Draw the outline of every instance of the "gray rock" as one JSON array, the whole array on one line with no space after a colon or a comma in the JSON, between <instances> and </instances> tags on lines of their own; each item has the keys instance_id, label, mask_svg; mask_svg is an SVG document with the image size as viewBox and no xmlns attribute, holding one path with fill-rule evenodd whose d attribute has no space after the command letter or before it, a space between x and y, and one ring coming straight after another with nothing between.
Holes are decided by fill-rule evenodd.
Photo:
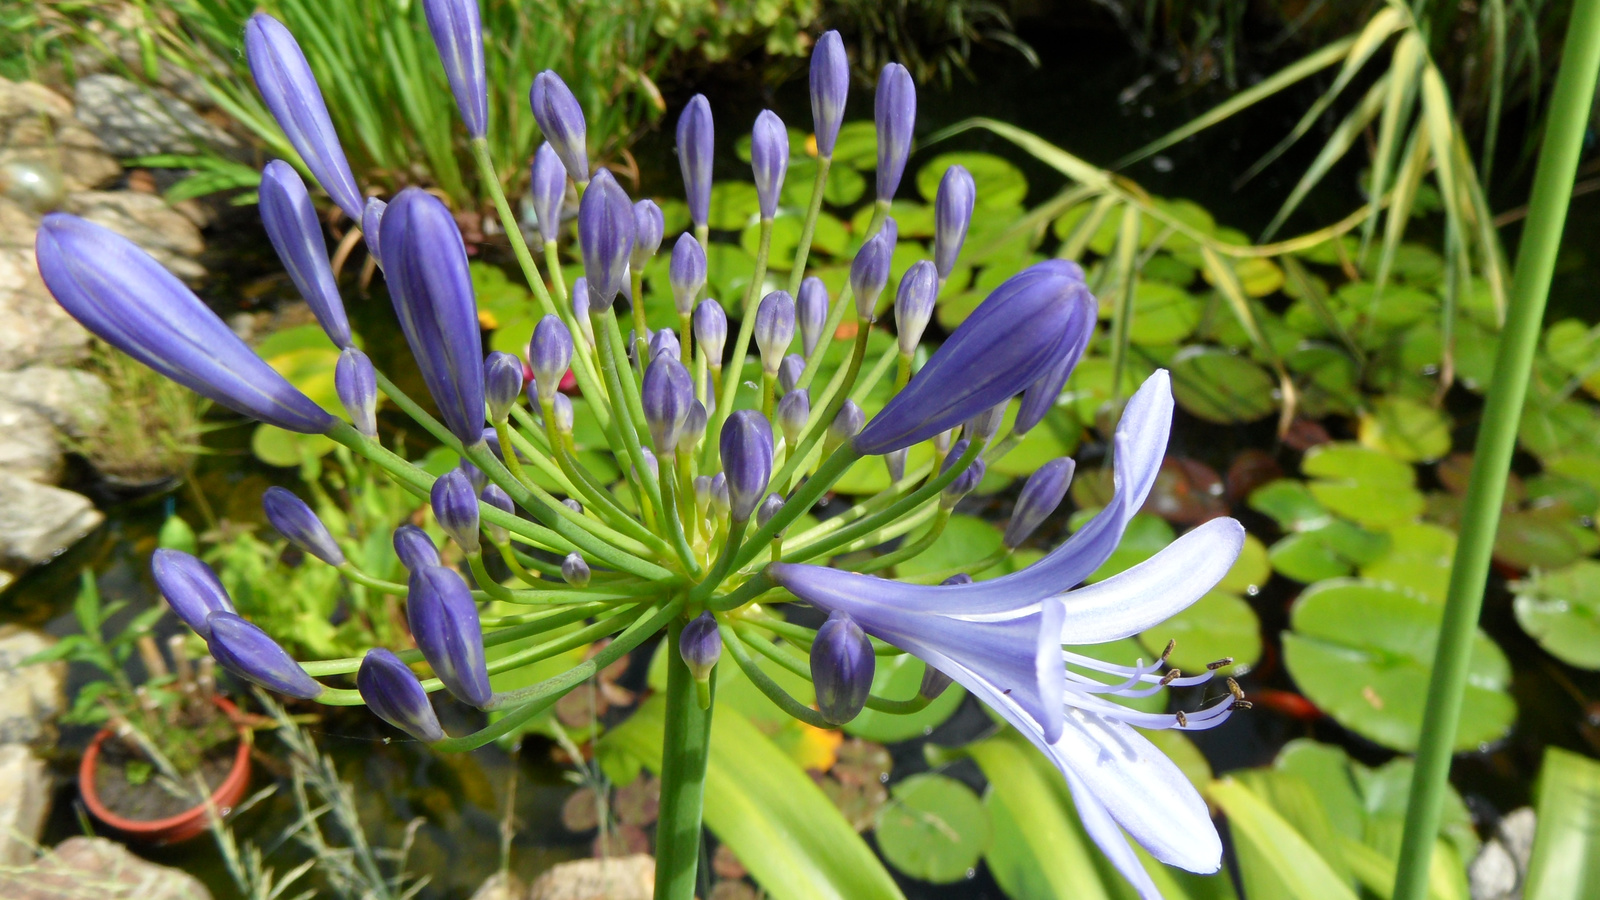
<instances>
[{"instance_id":1,"label":"gray rock","mask_svg":"<svg viewBox=\"0 0 1600 900\"><path fill-rule=\"evenodd\" d=\"M24 868L0 871L0 895L10 900L82 900L87 897L103 900L212 900L209 892L199 880L186 872L145 861L120 844L103 838L73 837L63 842L34 864Z\"/></svg>"},{"instance_id":2,"label":"gray rock","mask_svg":"<svg viewBox=\"0 0 1600 900\"><path fill-rule=\"evenodd\" d=\"M53 744L55 737L54 720L65 710L67 702L65 690L68 663L61 661L23 666L22 661L54 645L55 639L40 632L11 624L0 626L0 744L28 744L41 747Z\"/></svg>"},{"instance_id":3,"label":"gray rock","mask_svg":"<svg viewBox=\"0 0 1600 900\"><path fill-rule=\"evenodd\" d=\"M473 893L471 900L524 900L528 890L514 874L503 872L497 872L491 876Z\"/></svg>"},{"instance_id":4,"label":"gray rock","mask_svg":"<svg viewBox=\"0 0 1600 900\"><path fill-rule=\"evenodd\" d=\"M69 194L61 208L108 228L134 241L177 277L191 284L198 283L206 274L205 269L195 260L205 248L199 228L193 219L157 195L134 192L87 191Z\"/></svg>"},{"instance_id":5,"label":"gray rock","mask_svg":"<svg viewBox=\"0 0 1600 900\"><path fill-rule=\"evenodd\" d=\"M654 892L655 860L649 855L637 854L607 859L588 859L558 864L540 876L533 884L528 894L528 900L651 900Z\"/></svg>"},{"instance_id":6,"label":"gray rock","mask_svg":"<svg viewBox=\"0 0 1600 900\"><path fill-rule=\"evenodd\" d=\"M1513 811L1501 819L1492 837L1484 843L1478 854L1468 866L1468 881L1471 900L1521 900L1528 867L1531 857L1537 822L1536 812L1530 807L1524 807Z\"/></svg>"},{"instance_id":7,"label":"gray rock","mask_svg":"<svg viewBox=\"0 0 1600 900\"><path fill-rule=\"evenodd\" d=\"M0 744L0 867L22 866L33 861L34 852L50 808L51 779L45 763L22 744Z\"/></svg>"},{"instance_id":8,"label":"gray rock","mask_svg":"<svg viewBox=\"0 0 1600 900\"><path fill-rule=\"evenodd\" d=\"M88 190L108 183L121 176L122 168L92 132L74 117L71 101L38 83L12 82L0 77L0 167L18 160L42 164L60 175L64 189L68 191Z\"/></svg>"},{"instance_id":9,"label":"gray rock","mask_svg":"<svg viewBox=\"0 0 1600 900\"><path fill-rule=\"evenodd\" d=\"M0 471L44 483L53 483L60 479L64 460L62 450L57 439L55 426L48 417L35 409L0 397Z\"/></svg>"},{"instance_id":10,"label":"gray rock","mask_svg":"<svg viewBox=\"0 0 1600 900\"><path fill-rule=\"evenodd\" d=\"M203 118L189 105L163 89L141 85L112 74L94 74L79 79L75 89L76 117L87 126L112 154L123 158L167 154L197 154L207 147L232 148L238 144L231 136Z\"/></svg>"},{"instance_id":11,"label":"gray rock","mask_svg":"<svg viewBox=\"0 0 1600 900\"><path fill-rule=\"evenodd\" d=\"M86 354L89 338L88 332L58 305L48 292L37 270L30 231L25 246L6 246L6 236L0 234L0 370L9 370L33 364L57 365L77 361ZM6 202L0 198L0 222L4 222Z\"/></svg>"},{"instance_id":12,"label":"gray rock","mask_svg":"<svg viewBox=\"0 0 1600 900\"><path fill-rule=\"evenodd\" d=\"M86 371L46 366L34 366L10 372L0 372L0 398L31 409L45 416L58 430L72 437L81 437L85 429L92 428L102 422L110 395L109 388L98 376Z\"/></svg>"},{"instance_id":13,"label":"gray rock","mask_svg":"<svg viewBox=\"0 0 1600 900\"><path fill-rule=\"evenodd\" d=\"M27 568L51 559L103 522L103 516L88 499L72 492L36 483L8 473L0 473L0 566L13 569Z\"/></svg>"}]
</instances>

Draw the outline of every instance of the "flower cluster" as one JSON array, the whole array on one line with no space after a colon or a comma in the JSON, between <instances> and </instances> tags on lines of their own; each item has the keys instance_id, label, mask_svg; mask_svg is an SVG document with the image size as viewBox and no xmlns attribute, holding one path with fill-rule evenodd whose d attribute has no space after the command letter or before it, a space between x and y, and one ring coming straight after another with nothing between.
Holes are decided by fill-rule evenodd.
<instances>
[{"instance_id":1,"label":"flower cluster","mask_svg":"<svg viewBox=\"0 0 1600 900\"><path fill-rule=\"evenodd\" d=\"M308 191L295 164L275 160L262 176L261 215L274 248L341 356L335 378L346 419L321 409L258 358L190 291L125 238L68 214L47 216L37 239L40 271L59 304L103 339L177 381L245 415L292 431L326 434L364 456L427 504L471 578L420 528L403 524L392 537L410 580L392 585L358 569L313 511L291 492L274 487L262 499L268 520L287 540L357 583L403 595L414 649L373 647L360 659L296 662L269 635L239 616L214 571L181 551L157 551L152 572L170 605L235 675L296 698L364 705L397 728L447 749L477 746L526 722L588 676L668 626L678 635L676 659L703 686L728 654L776 703L813 725L843 724L865 709L914 710L957 681L1029 738L1061 767L1091 834L1146 898L1157 893L1121 834L1125 831L1161 861L1202 873L1218 869L1221 848L1204 804L1171 762L1132 728L1213 728L1241 703L1236 687L1194 713L1140 714L1116 701L1208 680L1154 664L1109 665L1069 649L1141 633L1194 602L1228 570L1243 541L1239 524L1223 518L1196 529L1151 560L1095 585L1073 589L1106 560L1151 486L1165 449L1172 405L1165 373L1156 373L1129 402L1113 440L1117 493L1109 505L1040 563L987 582L954 571L938 586L896 582L869 575L925 549L991 463L1045 417L1091 337L1098 309L1076 264L1058 259L1031 266L1003 283L918 366L921 341L972 220L976 191L970 174L953 165L939 184L933 259L918 262L888 291L898 229L888 214L912 145L917 96L905 68L886 66L876 91L877 205L839 297L805 273L808 241L801 241L788 289L772 286L760 261L742 298L707 296L707 224L716 136L710 103L696 95L677 119L678 152L692 228L670 243L670 286L680 328L647 328L641 270L663 248L664 214L650 199L633 200L607 169L590 170L583 110L556 72L538 74L529 101L546 141L532 160L532 203L546 267L520 242L518 255L542 313L523 357L484 352L465 246L451 213L436 196L412 187L385 201L361 197L304 56L283 25L258 13L247 28L246 50L258 89L314 179L364 233L437 416L403 394L356 348ZM489 127L480 21L472 0L426 0L427 19L470 138L480 143ZM531 687L496 693L490 676L543 658L525 651L487 661L485 649L580 621L610 644L582 666ZM828 614L816 631L784 623L785 640L808 651L817 707L799 705L753 663L751 652L783 654L763 626L780 623L771 606L797 598ZM818 165L827 172L850 85L841 41L832 31L818 41L810 73ZM463 457L459 467L436 479L382 447L375 415L382 395ZM750 135L764 262L791 153L784 123L766 110ZM1043 466L1023 487L1001 553L1021 547L1062 501L1074 466L1064 458ZM799 531L796 524L848 469L880 455L893 484L848 514ZM876 639L919 657L929 669L917 699L893 701L871 695ZM428 695L442 689L469 706L507 711L495 724L464 738L445 735ZM624 475L617 486L583 465L574 439L577 394ZM823 354L851 312L856 332L846 363L819 379ZM557 261L574 237L562 224L572 195L583 277L565 285ZM891 307L897 339L868 366L868 338ZM923 535L843 571L828 560L885 545L922 527ZM870 417L861 404L893 367L895 395ZM528 615L485 620L478 602L492 599L528 606ZM735 408L746 376L760 380L752 408ZM927 441L933 460L911 467L907 450ZM492 555L514 576L502 584L484 563ZM1002 428L1008 404L1021 398L1012 427Z\"/></svg>"}]
</instances>

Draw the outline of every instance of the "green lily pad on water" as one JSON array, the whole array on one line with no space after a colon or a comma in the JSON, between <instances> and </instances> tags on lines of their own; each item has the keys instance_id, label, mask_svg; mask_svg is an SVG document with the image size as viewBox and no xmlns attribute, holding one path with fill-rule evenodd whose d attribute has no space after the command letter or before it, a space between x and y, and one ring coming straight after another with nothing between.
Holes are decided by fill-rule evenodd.
<instances>
[{"instance_id":1,"label":"green lily pad on water","mask_svg":"<svg viewBox=\"0 0 1600 900\"><path fill-rule=\"evenodd\" d=\"M1253 666L1260 656L1262 645L1258 618L1249 603L1236 595L1223 591L1213 590L1189 607L1156 627L1139 635L1138 640L1152 656L1159 656L1171 640L1176 642L1170 661L1172 665L1186 672L1203 671L1208 664L1226 657L1232 657L1236 666Z\"/></svg>"},{"instance_id":2,"label":"green lily pad on water","mask_svg":"<svg viewBox=\"0 0 1600 900\"><path fill-rule=\"evenodd\" d=\"M1443 605L1419 593L1395 586L1359 579L1333 579L1316 584L1302 594L1291 611L1291 630L1283 633L1285 667L1306 696L1345 727L1388 748L1404 752L1415 751ZM1488 636L1479 631L1474 638L1455 749L1468 750L1504 736L1516 715L1515 703L1506 691L1511 673L1505 656Z\"/></svg>"},{"instance_id":3,"label":"green lily pad on water","mask_svg":"<svg viewBox=\"0 0 1600 900\"><path fill-rule=\"evenodd\" d=\"M1217 585L1215 589L1236 594L1244 594L1255 595L1271 576L1271 567L1266 547L1259 538L1250 534L1246 534L1240 554L1229 571Z\"/></svg>"},{"instance_id":4,"label":"green lily pad on water","mask_svg":"<svg viewBox=\"0 0 1600 900\"><path fill-rule=\"evenodd\" d=\"M976 794L964 784L942 775L924 773L897 783L891 790L892 801L880 811L875 830L878 846L887 860L901 872L922 880L937 883L951 883L965 878L991 843L992 833L988 812Z\"/></svg>"},{"instance_id":5,"label":"green lily pad on water","mask_svg":"<svg viewBox=\"0 0 1600 900\"><path fill-rule=\"evenodd\" d=\"M1184 339L1200 324L1206 306L1201 300L1177 285L1160 281L1140 279L1135 283L1132 318L1129 323L1129 340L1136 344L1143 345L1174 344Z\"/></svg>"},{"instance_id":6,"label":"green lily pad on water","mask_svg":"<svg viewBox=\"0 0 1600 900\"><path fill-rule=\"evenodd\" d=\"M1448 529L1428 523L1404 523L1389 530L1390 545L1388 551L1360 568L1361 575L1370 580L1389 583L1420 592L1435 602L1443 603L1446 593L1457 540L1456 534Z\"/></svg>"},{"instance_id":7,"label":"green lily pad on water","mask_svg":"<svg viewBox=\"0 0 1600 900\"><path fill-rule=\"evenodd\" d=\"M1585 558L1563 569L1535 574L1532 578L1515 584L1516 594L1513 607L1518 624L1548 652L1570 665L1591 670L1600 669L1600 562Z\"/></svg>"},{"instance_id":8,"label":"green lily pad on water","mask_svg":"<svg viewBox=\"0 0 1600 900\"><path fill-rule=\"evenodd\" d=\"M1409 464L1384 453L1352 443L1345 442L1319 445L1307 451L1302 463L1302 471L1316 479L1309 486L1310 493L1328 509L1364 526L1380 528L1412 520L1422 513L1426 505L1424 495L1415 488L1415 473Z\"/></svg>"},{"instance_id":9,"label":"green lily pad on water","mask_svg":"<svg viewBox=\"0 0 1600 900\"><path fill-rule=\"evenodd\" d=\"M1193 346L1181 350L1171 361L1172 392L1177 403L1196 417L1215 423L1226 424L1255 421L1271 414L1278 409L1277 382L1265 369L1247 357L1233 354L1215 347Z\"/></svg>"},{"instance_id":10,"label":"green lily pad on water","mask_svg":"<svg viewBox=\"0 0 1600 900\"><path fill-rule=\"evenodd\" d=\"M1002 533L993 525L975 516L956 514L951 516L944 530L928 549L914 558L901 563L896 568L897 574L903 577L941 572L948 569L969 567L990 556L1001 547ZM913 540L926 529L913 530L909 539Z\"/></svg>"},{"instance_id":11,"label":"green lily pad on water","mask_svg":"<svg viewBox=\"0 0 1600 900\"><path fill-rule=\"evenodd\" d=\"M938 186L946 171L954 163L965 167L972 176L976 191L976 203L978 210L1019 205L1026 198L1028 187L1026 177L1019 168L1006 159L992 154L977 152L954 152L941 154L922 166L917 172L916 181L918 191L930 204L935 200Z\"/></svg>"},{"instance_id":12,"label":"green lily pad on water","mask_svg":"<svg viewBox=\"0 0 1600 900\"><path fill-rule=\"evenodd\" d=\"M1402 396L1389 396L1376 401L1371 412L1360 416L1359 438L1362 445L1409 462L1423 462L1436 460L1447 454L1451 447L1451 422L1443 412L1425 403Z\"/></svg>"}]
</instances>

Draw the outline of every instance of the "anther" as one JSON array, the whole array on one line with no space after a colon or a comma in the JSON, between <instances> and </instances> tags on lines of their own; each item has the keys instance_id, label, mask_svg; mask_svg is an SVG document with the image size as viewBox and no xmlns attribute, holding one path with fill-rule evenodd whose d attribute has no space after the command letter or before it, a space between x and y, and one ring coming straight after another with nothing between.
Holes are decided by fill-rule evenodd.
<instances>
[{"instance_id":1,"label":"anther","mask_svg":"<svg viewBox=\"0 0 1600 900\"><path fill-rule=\"evenodd\" d=\"M1230 677L1225 680L1229 691L1235 701L1240 701L1244 699L1244 692L1234 679Z\"/></svg>"},{"instance_id":2,"label":"anther","mask_svg":"<svg viewBox=\"0 0 1600 900\"><path fill-rule=\"evenodd\" d=\"M1226 657L1207 664L1208 671L1214 671L1218 669L1232 665L1234 662L1234 657Z\"/></svg>"},{"instance_id":3,"label":"anther","mask_svg":"<svg viewBox=\"0 0 1600 900\"><path fill-rule=\"evenodd\" d=\"M1160 662L1164 664L1174 650L1176 643L1175 638L1169 641L1160 658Z\"/></svg>"},{"instance_id":4,"label":"anther","mask_svg":"<svg viewBox=\"0 0 1600 900\"><path fill-rule=\"evenodd\" d=\"M1187 715L1182 711L1180 710L1176 712L1175 716L1177 723L1180 728L1187 728Z\"/></svg>"},{"instance_id":5,"label":"anther","mask_svg":"<svg viewBox=\"0 0 1600 900\"><path fill-rule=\"evenodd\" d=\"M1174 668L1163 675L1159 682L1159 686L1166 686L1175 679L1182 676L1181 670Z\"/></svg>"},{"instance_id":6,"label":"anther","mask_svg":"<svg viewBox=\"0 0 1600 900\"><path fill-rule=\"evenodd\" d=\"M1246 700L1236 700L1232 709L1239 710L1247 710L1253 708L1253 702Z\"/></svg>"}]
</instances>

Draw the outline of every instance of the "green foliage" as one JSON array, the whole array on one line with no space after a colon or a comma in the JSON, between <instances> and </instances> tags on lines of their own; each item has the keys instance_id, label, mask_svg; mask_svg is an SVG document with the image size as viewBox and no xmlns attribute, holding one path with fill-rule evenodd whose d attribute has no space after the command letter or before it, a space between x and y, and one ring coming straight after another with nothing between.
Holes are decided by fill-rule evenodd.
<instances>
[{"instance_id":1,"label":"green foliage","mask_svg":"<svg viewBox=\"0 0 1600 900\"><path fill-rule=\"evenodd\" d=\"M1600 763L1552 746L1546 749L1537 797L1538 828L1523 890L1526 900L1573 900L1594 895L1600 888L1600 872L1595 868L1600 856Z\"/></svg>"}]
</instances>

